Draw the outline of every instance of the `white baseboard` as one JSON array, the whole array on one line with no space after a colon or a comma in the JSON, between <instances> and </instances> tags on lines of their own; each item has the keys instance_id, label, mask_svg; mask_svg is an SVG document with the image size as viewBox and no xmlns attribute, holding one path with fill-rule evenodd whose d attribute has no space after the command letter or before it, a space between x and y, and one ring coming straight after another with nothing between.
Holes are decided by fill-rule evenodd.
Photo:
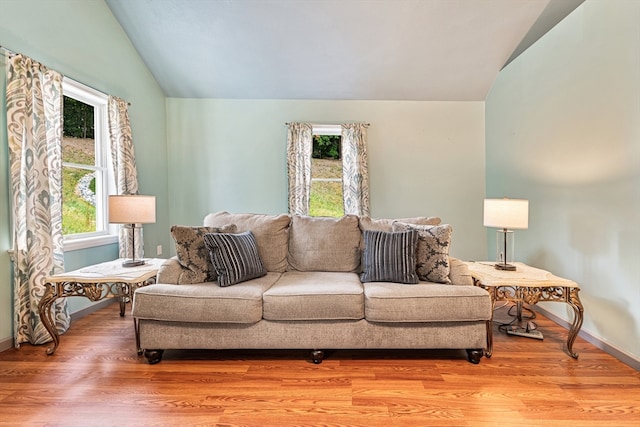
<instances>
[{"instance_id":1,"label":"white baseboard","mask_svg":"<svg viewBox=\"0 0 640 427\"><path fill-rule=\"evenodd\" d=\"M71 321L77 320L88 315L109 305L119 301L115 298L109 298L100 301L81 310L71 313ZM2 352L11 349L14 345L13 336L4 340L0 341L0 352Z\"/></svg>"},{"instance_id":2,"label":"white baseboard","mask_svg":"<svg viewBox=\"0 0 640 427\"><path fill-rule=\"evenodd\" d=\"M578 335L579 336L601 350L638 371L640 371L640 360L618 348L595 337L583 330L581 330ZM568 330L570 329L571 325L570 323L552 313L539 306L535 306L535 310L556 323Z\"/></svg>"}]
</instances>

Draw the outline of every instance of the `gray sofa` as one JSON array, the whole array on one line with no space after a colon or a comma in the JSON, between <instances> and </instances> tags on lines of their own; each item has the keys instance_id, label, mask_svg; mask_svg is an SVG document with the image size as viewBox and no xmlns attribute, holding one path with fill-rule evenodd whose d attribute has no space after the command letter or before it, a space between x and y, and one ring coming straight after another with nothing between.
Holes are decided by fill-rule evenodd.
<instances>
[{"instance_id":1,"label":"gray sofa","mask_svg":"<svg viewBox=\"0 0 640 427\"><path fill-rule=\"evenodd\" d=\"M313 363L322 362L323 350L336 349L465 349L470 362L478 364L491 337L491 304L489 294L479 287L475 287L464 263L448 255L451 232L450 226L440 224L440 218L371 219L348 215L337 219L282 215L235 214L219 212L205 216L203 227L172 227L178 255L166 261L159 272L156 284L137 289L132 309L140 351L151 364L159 363L165 349L310 349ZM249 231L264 269L257 277L223 287L212 281L221 282L226 271L207 256L218 249L201 240L210 232L242 233ZM430 278L433 272L441 283L421 280L412 284L388 281L387 270L394 270L396 255L380 252L388 240L379 243L376 239L386 239L397 244L400 234L408 239L400 257L411 257L407 283L415 282L414 271L422 273L420 279Z\"/></svg>"}]
</instances>

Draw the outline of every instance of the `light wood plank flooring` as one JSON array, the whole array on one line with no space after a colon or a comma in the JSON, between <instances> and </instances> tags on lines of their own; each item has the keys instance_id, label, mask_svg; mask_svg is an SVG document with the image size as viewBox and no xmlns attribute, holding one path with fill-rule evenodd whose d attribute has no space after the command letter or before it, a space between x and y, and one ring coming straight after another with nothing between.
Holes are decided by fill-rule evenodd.
<instances>
[{"instance_id":1,"label":"light wood plank flooring","mask_svg":"<svg viewBox=\"0 0 640 427\"><path fill-rule=\"evenodd\" d=\"M467 362L463 351L332 351L321 365L308 362L308 351L166 351L162 363L152 366L136 354L132 320L127 306L127 317L119 318L118 306L114 304L73 322L54 356L45 356L45 346L23 345L20 350L10 350L0 353L0 425L21 426L368 426L640 426L640 373L578 337L574 348L581 356L575 361L564 352L566 330L540 315L536 320L544 336L544 341L508 336L496 331L494 356L475 366ZM507 315L498 311L496 318Z\"/></svg>"}]
</instances>

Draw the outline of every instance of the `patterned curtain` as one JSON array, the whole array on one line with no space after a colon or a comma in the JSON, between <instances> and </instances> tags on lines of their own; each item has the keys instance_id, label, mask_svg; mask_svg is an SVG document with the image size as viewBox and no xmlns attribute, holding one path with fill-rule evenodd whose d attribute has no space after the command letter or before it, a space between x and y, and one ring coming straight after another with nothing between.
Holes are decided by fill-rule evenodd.
<instances>
[{"instance_id":1,"label":"patterned curtain","mask_svg":"<svg viewBox=\"0 0 640 427\"><path fill-rule=\"evenodd\" d=\"M45 292L45 277L64 271L62 220L62 75L27 57L16 55L7 61L7 126L14 225L14 335L15 345L18 349L21 343L44 344L52 339L40 320L38 312L38 304ZM56 301L51 309L58 333L64 333L69 327L70 319L65 298Z\"/></svg>"},{"instance_id":2,"label":"patterned curtain","mask_svg":"<svg viewBox=\"0 0 640 427\"><path fill-rule=\"evenodd\" d=\"M299 215L308 215L309 211L309 204L311 181L312 132L312 125L308 123L288 123L287 158L289 189L289 213Z\"/></svg>"},{"instance_id":3,"label":"patterned curtain","mask_svg":"<svg viewBox=\"0 0 640 427\"><path fill-rule=\"evenodd\" d=\"M108 122L111 150L111 154L117 193L121 195L138 195L138 185L136 163L128 110L128 103L124 100L110 95L108 102ZM130 229L121 226L119 237L119 258L132 258L133 254L127 254L128 242L130 238ZM134 228L135 237L135 258L143 258L143 237L142 228Z\"/></svg>"},{"instance_id":4,"label":"patterned curtain","mask_svg":"<svg viewBox=\"0 0 640 427\"><path fill-rule=\"evenodd\" d=\"M357 123L341 125L342 129L341 143L342 147L343 179L343 190L344 210L345 214L351 214L363 216L367 216L370 214L369 207L369 191L368 168L366 145L366 132L367 124Z\"/></svg>"}]
</instances>

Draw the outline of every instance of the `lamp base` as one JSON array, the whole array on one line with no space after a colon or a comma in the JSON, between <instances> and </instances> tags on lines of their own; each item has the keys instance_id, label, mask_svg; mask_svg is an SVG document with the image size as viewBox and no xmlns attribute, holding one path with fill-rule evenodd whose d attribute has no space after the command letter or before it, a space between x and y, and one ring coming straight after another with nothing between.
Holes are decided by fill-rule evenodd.
<instances>
[{"instance_id":1,"label":"lamp base","mask_svg":"<svg viewBox=\"0 0 640 427\"><path fill-rule=\"evenodd\" d=\"M516 266L511 264L500 263L496 263L495 265L494 263L494 267L499 270L510 271L516 271Z\"/></svg>"},{"instance_id":2,"label":"lamp base","mask_svg":"<svg viewBox=\"0 0 640 427\"><path fill-rule=\"evenodd\" d=\"M521 328L517 329L507 329L507 331L506 331L508 335L518 336L536 339L543 340L543 335L540 331L534 330L530 330L528 331L524 328Z\"/></svg>"},{"instance_id":3,"label":"lamp base","mask_svg":"<svg viewBox=\"0 0 640 427\"><path fill-rule=\"evenodd\" d=\"M125 260L122 264L123 267L133 267L140 266L146 264L146 261L144 260Z\"/></svg>"}]
</instances>

